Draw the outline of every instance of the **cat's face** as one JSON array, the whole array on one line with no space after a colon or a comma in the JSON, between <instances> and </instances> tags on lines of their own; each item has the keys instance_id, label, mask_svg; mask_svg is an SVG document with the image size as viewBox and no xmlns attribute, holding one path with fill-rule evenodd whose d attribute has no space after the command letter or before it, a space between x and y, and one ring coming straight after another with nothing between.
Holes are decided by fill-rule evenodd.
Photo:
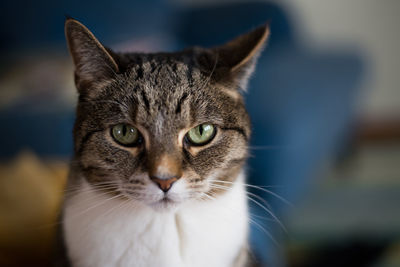
<instances>
[{"instance_id":1,"label":"cat's face","mask_svg":"<svg viewBox=\"0 0 400 267\"><path fill-rule=\"evenodd\" d=\"M73 20L66 20L66 32L69 46L76 68L76 83L80 95L74 134L75 140L75 167L77 172L93 186L153 207L160 208L172 207L188 201L209 200L220 194L232 185L242 168L247 156L247 146L250 133L250 122L239 90L243 87L254 65L255 57L267 36L267 28L260 28L223 46L212 49L192 49L177 53L139 54L118 54L105 49L83 25Z\"/></svg>"}]
</instances>

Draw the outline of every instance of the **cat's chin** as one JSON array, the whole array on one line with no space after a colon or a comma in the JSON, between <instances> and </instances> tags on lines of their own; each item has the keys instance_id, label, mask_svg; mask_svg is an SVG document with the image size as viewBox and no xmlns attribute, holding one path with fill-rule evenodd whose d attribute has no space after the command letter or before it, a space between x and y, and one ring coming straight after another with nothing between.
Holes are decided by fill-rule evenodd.
<instances>
[{"instance_id":1,"label":"cat's chin","mask_svg":"<svg viewBox=\"0 0 400 267\"><path fill-rule=\"evenodd\" d=\"M149 206L158 212L173 212L177 210L179 206L180 202L174 201L167 197L163 197L165 198L159 200L155 202L150 203Z\"/></svg>"}]
</instances>

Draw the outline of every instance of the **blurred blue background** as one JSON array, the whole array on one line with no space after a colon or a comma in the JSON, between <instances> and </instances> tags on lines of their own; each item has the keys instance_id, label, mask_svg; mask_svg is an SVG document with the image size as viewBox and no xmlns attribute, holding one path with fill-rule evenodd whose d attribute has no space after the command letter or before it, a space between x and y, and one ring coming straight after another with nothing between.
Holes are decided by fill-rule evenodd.
<instances>
[{"instance_id":1,"label":"blurred blue background","mask_svg":"<svg viewBox=\"0 0 400 267\"><path fill-rule=\"evenodd\" d=\"M292 1L166 1L65 1L36 1L3 1L0 5L0 51L2 60L0 64L0 157L6 166L23 151L30 151L44 161L54 159L67 162L72 152L72 128L75 104L77 97L73 83L73 66L66 49L63 28L65 14L81 20L107 46L119 51L173 51L194 45L209 46L218 45L269 20L271 27L271 37L260 59L245 96L253 125L251 156L248 164L249 184L271 186L267 188L293 204L289 205L274 195L249 186L250 192L261 197L250 200L253 224L250 244L259 263L271 266L399 266L400 214L400 169L400 127L399 58L400 37L397 28L399 21L395 10L400 10L400 1L332 1L328 3L316 0ZM263 200L268 201L268 207L282 222L287 232L256 202L263 204Z\"/></svg>"}]
</instances>

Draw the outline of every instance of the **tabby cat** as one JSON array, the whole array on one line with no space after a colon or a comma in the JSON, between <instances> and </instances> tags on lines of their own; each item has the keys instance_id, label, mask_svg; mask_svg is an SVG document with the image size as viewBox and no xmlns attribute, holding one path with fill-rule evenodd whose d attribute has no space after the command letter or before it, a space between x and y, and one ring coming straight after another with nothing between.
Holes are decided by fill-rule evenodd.
<instances>
[{"instance_id":1,"label":"tabby cat","mask_svg":"<svg viewBox=\"0 0 400 267\"><path fill-rule=\"evenodd\" d=\"M117 53L103 46L85 26L73 19L67 19L65 25L66 38L75 67L75 81L79 96L74 133L74 157L72 161L68 183L68 190L63 209L63 235L69 261L72 266L116 266L201 267L248 266L248 212L244 185L245 175L243 170L248 154L247 150L250 134L250 123L242 95L269 33L268 26L262 26L223 45L208 49L196 47L173 53Z\"/></svg>"}]
</instances>

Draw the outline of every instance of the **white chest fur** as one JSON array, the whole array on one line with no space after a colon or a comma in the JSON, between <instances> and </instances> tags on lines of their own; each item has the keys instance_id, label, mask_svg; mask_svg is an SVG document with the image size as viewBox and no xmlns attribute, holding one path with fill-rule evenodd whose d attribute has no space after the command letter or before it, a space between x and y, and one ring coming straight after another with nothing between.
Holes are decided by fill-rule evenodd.
<instances>
[{"instance_id":1,"label":"white chest fur","mask_svg":"<svg viewBox=\"0 0 400 267\"><path fill-rule=\"evenodd\" d=\"M248 218L245 191L242 182L244 177L240 177L231 190L213 200L188 203L174 212L159 212L145 206L133 206L115 199L108 200L102 195L83 188L81 193L68 200L65 206L64 221L64 230L69 256L74 266L91 266L95 267L108 266L139 266L178 267L182 266L199 267L218 267L231 266L239 252L246 244ZM85 187L90 187L86 183Z\"/></svg>"}]
</instances>

